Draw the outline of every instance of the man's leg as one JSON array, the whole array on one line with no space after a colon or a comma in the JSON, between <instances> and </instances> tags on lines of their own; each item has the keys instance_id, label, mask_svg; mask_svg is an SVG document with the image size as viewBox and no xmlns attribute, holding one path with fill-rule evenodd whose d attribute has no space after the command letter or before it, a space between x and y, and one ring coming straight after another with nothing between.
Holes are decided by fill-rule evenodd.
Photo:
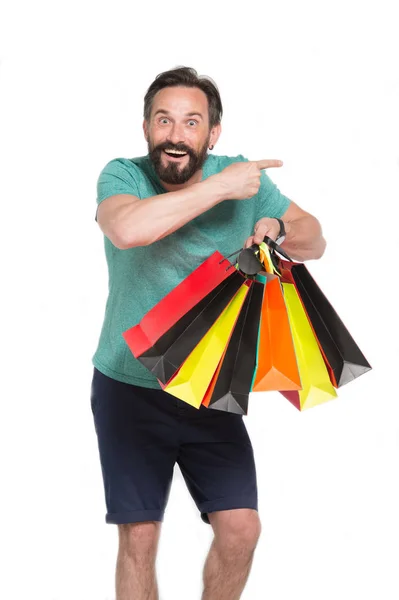
<instances>
[{"instance_id":1,"label":"man's leg","mask_svg":"<svg viewBox=\"0 0 399 600\"><path fill-rule=\"evenodd\" d=\"M187 405L181 408L182 415L182 426L180 430L180 446L177 461L189 490L200 512L203 521L212 525L215 536L205 567L204 578L205 586L203 600L233 600L239 598L248 576L254 551L260 534L260 523L257 510L258 506L256 470L252 445L241 415L211 409L201 406L199 410Z\"/></svg>"},{"instance_id":2,"label":"man's leg","mask_svg":"<svg viewBox=\"0 0 399 600\"><path fill-rule=\"evenodd\" d=\"M93 377L91 401L97 435L102 470L107 511L106 522L118 525L119 534L119 548L116 578L117 600L156 600L158 596L155 575L155 561L161 525L173 476L173 469L178 451L179 433L178 413L176 404L166 392L132 385L113 380L95 369Z\"/></svg>"},{"instance_id":3,"label":"man's leg","mask_svg":"<svg viewBox=\"0 0 399 600\"><path fill-rule=\"evenodd\" d=\"M215 534L204 568L204 588L202 600L239 600L248 578L255 550L261 531L261 525L257 511L252 509L236 509L209 513L208 517Z\"/></svg>"},{"instance_id":4,"label":"man's leg","mask_svg":"<svg viewBox=\"0 0 399 600\"><path fill-rule=\"evenodd\" d=\"M158 592L156 579L155 564L161 526L161 522L144 522L118 525L119 537L119 547L116 571L116 600L158 600Z\"/></svg>"}]
</instances>

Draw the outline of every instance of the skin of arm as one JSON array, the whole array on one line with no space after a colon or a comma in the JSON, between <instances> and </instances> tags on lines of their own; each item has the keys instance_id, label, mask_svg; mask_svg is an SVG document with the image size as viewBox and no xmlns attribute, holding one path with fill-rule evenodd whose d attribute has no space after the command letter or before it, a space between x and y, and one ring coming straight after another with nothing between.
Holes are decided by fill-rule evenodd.
<instances>
[{"instance_id":1,"label":"skin of arm","mask_svg":"<svg viewBox=\"0 0 399 600\"><path fill-rule=\"evenodd\" d=\"M127 194L116 195L106 199L98 206L97 221L103 232L117 248L122 249L149 245L169 235L196 217L223 201L231 198L243 200L251 198L259 191L261 170L266 168L281 166L282 162L274 159L265 159L260 161L237 162L230 165L218 173L209 177L203 181L198 181L200 173L195 174L197 181L178 189L141 200L133 195Z\"/></svg>"},{"instance_id":2,"label":"skin of arm","mask_svg":"<svg viewBox=\"0 0 399 600\"><path fill-rule=\"evenodd\" d=\"M103 201L98 207L97 220L100 227L103 232L117 248L122 249L149 245L169 235L196 217L228 198L228 191L225 185L215 176L211 176L204 181L193 184L183 189L154 196L141 200L132 195L124 194L112 196Z\"/></svg>"},{"instance_id":3,"label":"skin of arm","mask_svg":"<svg viewBox=\"0 0 399 600\"><path fill-rule=\"evenodd\" d=\"M289 256L298 261L302 262L306 260L319 259L324 253L326 246L326 241L323 236L320 222L314 216L300 208L295 202L291 201L290 205L287 210L281 218L284 223L286 231L286 238L281 246ZM275 241L279 233L280 227L278 221L274 218L264 217L257 222L254 229L254 235L247 239L245 245L246 248L254 244L260 244L266 234Z\"/></svg>"}]
</instances>

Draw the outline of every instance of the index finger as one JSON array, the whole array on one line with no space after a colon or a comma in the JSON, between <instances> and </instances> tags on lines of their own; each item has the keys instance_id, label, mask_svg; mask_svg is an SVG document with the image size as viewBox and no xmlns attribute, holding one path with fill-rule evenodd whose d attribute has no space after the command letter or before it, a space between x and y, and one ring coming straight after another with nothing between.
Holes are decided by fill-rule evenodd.
<instances>
[{"instance_id":1,"label":"index finger","mask_svg":"<svg viewBox=\"0 0 399 600\"><path fill-rule=\"evenodd\" d=\"M266 160L254 161L259 169L264 169L272 167L280 167L284 164L281 160L273 159L264 159Z\"/></svg>"}]
</instances>

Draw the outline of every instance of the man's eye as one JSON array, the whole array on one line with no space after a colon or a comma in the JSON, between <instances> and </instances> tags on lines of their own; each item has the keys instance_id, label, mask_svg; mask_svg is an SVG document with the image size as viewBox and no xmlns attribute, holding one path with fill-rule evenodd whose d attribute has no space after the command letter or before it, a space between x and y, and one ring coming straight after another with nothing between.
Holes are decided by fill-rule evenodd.
<instances>
[{"instance_id":1,"label":"man's eye","mask_svg":"<svg viewBox=\"0 0 399 600\"><path fill-rule=\"evenodd\" d=\"M164 124L167 124L168 123L168 119L166 118L161 118L160 122Z\"/></svg>"},{"instance_id":2,"label":"man's eye","mask_svg":"<svg viewBox=\"0 0 399 600\"><path fill-rule=\"evenodd\" d=\"M188 124L191 126L194 126L198 123L194 120L190 120L189 122L188 120Z\"/></svg>"}]
</instances>

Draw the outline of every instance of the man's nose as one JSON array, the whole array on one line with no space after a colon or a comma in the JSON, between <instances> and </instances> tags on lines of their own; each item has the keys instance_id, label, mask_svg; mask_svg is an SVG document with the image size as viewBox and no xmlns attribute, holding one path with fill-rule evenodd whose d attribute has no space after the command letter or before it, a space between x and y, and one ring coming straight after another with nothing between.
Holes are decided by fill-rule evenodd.
<instances>
[{"instance_id":1,"label":"man's nose","mask_svg":"<svg viewBox=\"0 0 399 600\"><path fill-rule=\"evenodd\" d=\"M184 143L185 139L183 128L183 127L175 123L174 123L169 131L168 137L168 141L176 145L179 143Z\"/></svg>"}]
</instances>

